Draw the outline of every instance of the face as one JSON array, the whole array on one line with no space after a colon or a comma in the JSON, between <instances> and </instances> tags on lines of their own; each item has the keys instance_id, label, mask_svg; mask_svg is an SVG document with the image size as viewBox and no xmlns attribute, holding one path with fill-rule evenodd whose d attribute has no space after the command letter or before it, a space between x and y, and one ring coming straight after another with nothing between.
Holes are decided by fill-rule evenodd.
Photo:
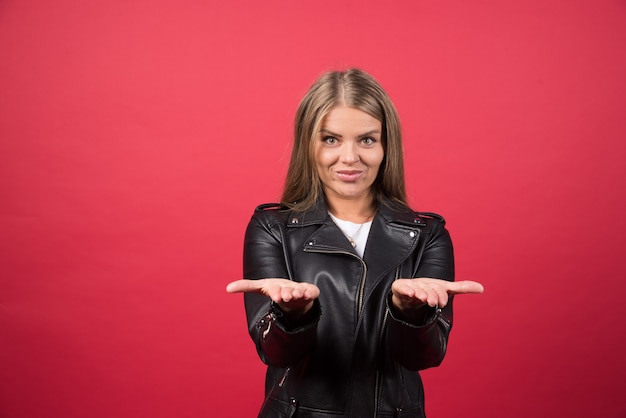
<instances>
[{"instance_id":1,"label":"face","mask_svg":"<svg viewBox=\"0 0 626 418\"><path fill-rule=\"evenodd\" d=\"M373 196L372 191L372 185L376 178L384 156L382 141L382 126L381 122L369 114L357 109L341 105L332 109L322 121L321 128L316 139L314 151L317 171L322 183L327 200L332 205L348 200L361 200L367 204L371 204Z\"/></svg>"}]
</instances>

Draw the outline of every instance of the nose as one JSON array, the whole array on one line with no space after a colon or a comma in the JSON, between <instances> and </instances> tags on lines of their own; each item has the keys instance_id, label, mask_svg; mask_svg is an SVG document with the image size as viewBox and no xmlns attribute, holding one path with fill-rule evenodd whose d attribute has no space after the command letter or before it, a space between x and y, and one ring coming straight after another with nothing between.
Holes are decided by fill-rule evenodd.
<instances>
[{"instance_id":1,"label":"nose","mask_svg":"<svg viewBox=\"0 0 626 418\"><path fill-rule=\"evenodd\" d=\"M343 145L341 152L341 162L348 164L353 164L360 161L359 153L358 148L353 142L346 141Z\"/></svg>"}]
</instances>

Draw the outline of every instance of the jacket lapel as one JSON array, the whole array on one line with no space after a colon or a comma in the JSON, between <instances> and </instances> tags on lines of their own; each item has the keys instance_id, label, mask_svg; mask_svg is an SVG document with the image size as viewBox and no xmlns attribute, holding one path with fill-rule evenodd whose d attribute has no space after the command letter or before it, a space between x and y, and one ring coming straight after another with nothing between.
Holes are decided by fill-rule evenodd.
<instances>
[{"instance_id":1,"label":"jacket lapel","mask_svg":"<svg viewBox=\"0 0 626 418\"><path fill-rule=\"evenodd\" d=\"M413 253L419 241L422 224L415 217L413 212L400 212L381 206L373 222L368 239L364 255L364 260L368 267L368 271L366 287L366 297L386 275L395 270Z\"/></svg>"},{"instance_id":2,"label":"jacket lapel","mask_svg":"<svg viewBox=\"0 0 626 418\"><path fill-rule=\"evenodd\" d=\"M351 253L358 257L356 253L337 225L333 222L328 213L324 199L320 199L314 208L306 212L300 213L292 213L287 223L287 227L304 227L314 225L319 225L320 227L308 237L305 243L305 247L319 250L338 251Z\"/></svg>"}]
</instances>

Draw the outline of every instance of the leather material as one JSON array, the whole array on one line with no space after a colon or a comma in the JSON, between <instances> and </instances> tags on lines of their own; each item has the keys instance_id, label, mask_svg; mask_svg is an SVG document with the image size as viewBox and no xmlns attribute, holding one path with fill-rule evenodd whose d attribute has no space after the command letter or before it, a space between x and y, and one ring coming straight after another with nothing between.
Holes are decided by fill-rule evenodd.
<instances>
[{"instance_id":1,"label":"leather material","mask_svg":"<svg viewBox=\"0 0 626 418\"><path fill-rule=\"evenodd\" d=\"M398 278L427 277L454 280L453 248L443 218L435 214L392 209L382 204L373 220L363 259L357 255L347 239L328 215L324 201L320 200L315 208L303 213L296 213L272 204L257 207L247 229L244 246L244 278L284 278L316 284L322 292L306 322L293 327L267 297L245 293L246 312L250 333L262 361L268 365L264 404L259 417L342 417L393 416L424 417L423 387L418 371L439 365L444 357L452 321L452 299L443 310L430 308L423 324L412 324L402 321L389 308L390 285Z\"/></svg>"}]
</instances>

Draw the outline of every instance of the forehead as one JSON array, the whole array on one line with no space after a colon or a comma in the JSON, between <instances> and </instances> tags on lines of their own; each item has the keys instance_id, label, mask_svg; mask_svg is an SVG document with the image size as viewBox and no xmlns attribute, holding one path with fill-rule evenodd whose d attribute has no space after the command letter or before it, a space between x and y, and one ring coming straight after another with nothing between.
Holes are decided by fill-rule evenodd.
<instances>
[{"instance_id":1,"label":"forehead","mask_svg":"<svg viewBox=\"0 0 626 418\"><path fill-rule=\"evenodd\" d=\"M320 128L329 130L338 129L350 131L357 130L366 130L370 131L374 130L380 132L382 124L379 120L368 113L356 108L343 105L340 105L332 108L322 120Z\"/></svg>"}]
</instances>

